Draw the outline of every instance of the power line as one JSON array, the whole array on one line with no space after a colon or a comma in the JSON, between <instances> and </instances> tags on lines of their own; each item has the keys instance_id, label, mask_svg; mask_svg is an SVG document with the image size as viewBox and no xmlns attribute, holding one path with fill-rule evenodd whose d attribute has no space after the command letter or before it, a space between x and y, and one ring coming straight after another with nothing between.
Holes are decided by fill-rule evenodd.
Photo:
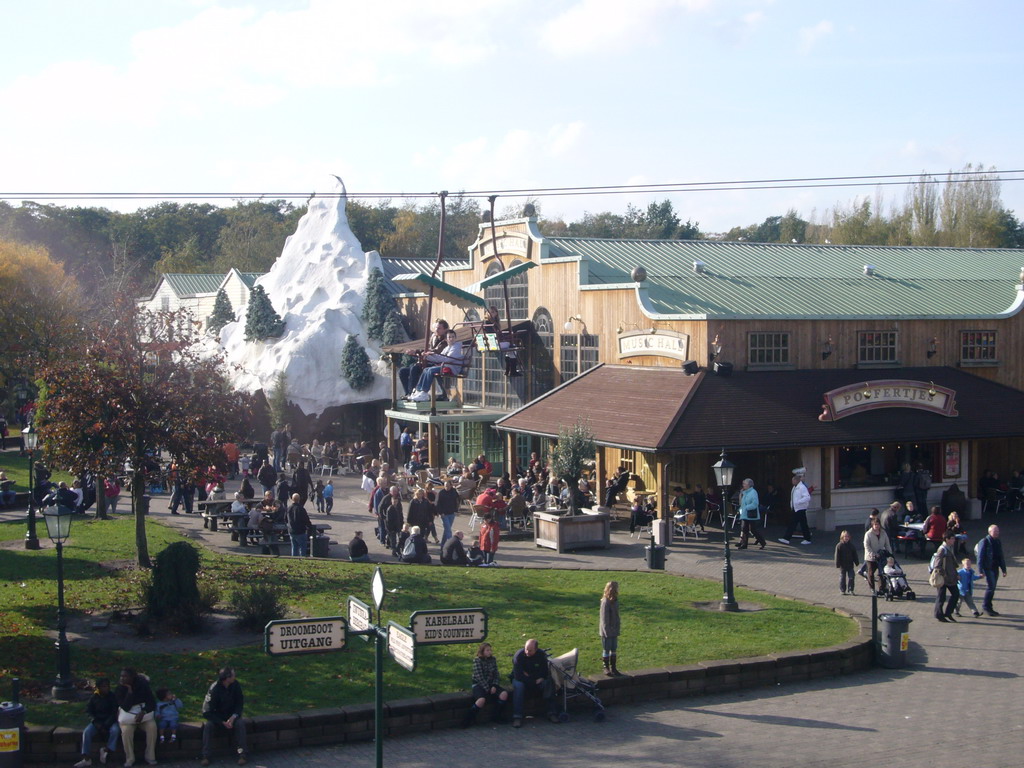
<instances>
[{"instance_id":1,"label":"power line","mask_svg":"<svg viewBox=\"0 0 1024 768\"><path fill-rule=\"evenodd\" d=\"M1001 182L1024 181L1024 176L1007 177L1003 174L1024 174L1024 169L1007 170L979 170L948 172L939 175L926 173L807 177L743 180L564 187L546 187L461 191L456 196L467 198L486 198L491 196L532 197L583 196L659 193L678 193L839 188L871 186L901 186L970 183L978 180L979 176L994 177ZM309 199L313 197L338 198L343 193L275 192L0 192L0 200L40 201L45 200L85 200L104 201L127 200L277 200ZM352 199L429 199L438 197L438 192L350 192L345 196Z\"/></svg>"}]
</instances>

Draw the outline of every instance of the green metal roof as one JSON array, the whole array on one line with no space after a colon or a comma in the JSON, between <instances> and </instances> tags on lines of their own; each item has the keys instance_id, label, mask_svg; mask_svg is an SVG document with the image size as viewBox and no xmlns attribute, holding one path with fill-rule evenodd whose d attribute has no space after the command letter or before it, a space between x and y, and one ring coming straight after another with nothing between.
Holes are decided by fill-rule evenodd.
<instances>
[{"instance_id":1,"label":"green metal roof","mask_svg":"<svg viewBox=\"0 0 1024 768\"><path fill-rule=\"evenodd\" d=\"M523 261L518 264L489 276L466 289L472 292L479 292L493 285L497 285L521 274L528 270L537 266L536 262L528 261Z\"/></svg>"},{"instance_id":2,"label":"green metal roof","mask_svg":"<svg viewBox=\"0 0 1024 768\"><path fill-rule=\"evenodd\" d=\"M240 278L245 286L251 290L252 289L257 278L261 277L265 273L239 272Z\"/></svg>"},{"instance_id":3,"label":"green metal roof","mask_svg":"<svg viewBox=\"0 0 1024 768\"><path fill-rule=\"evenodd\" d=\"M178 297L191 296L204 293L215 294L224 280L224 274L199 274L171 273L162 275Z\"/></svg>"},{"instance_id":4,"label":"green metal roof","mask_svg":"<svg viewBox=\"0 0 1024 768\"><path fill-rule=\"evenodd\" d=\"M487 305L484 299L423 273L398 274L393 278L393 282L415 292L427 294L433 289L434 298L439 298L457 305L469 304L483 307Z\"/></svg>"},{"instance_id":5,"label":"green metal roof","mask_svg":"<svg viewBox=\"0 0 1024 768\"><path fill-rule=\"evenodd\" d=\"M385 278L385 284L390 294L394 296L408 292L407 288L394 282L395 277L402 274L418 273L431 274L437 259L422 259L404 258L382 257L381 261L383 274ZM469 266L467 262L442 262L442 268L448 267L465 268Z\"/></svg>"},{"instance_id":6,"label":"green metal roof","mask_svg":"<svg viewBox=\"0 0 1024 768\"><path fill-rule=\"evenodd\" d=\"M637 265L646 268L647 280L640 284L647 313L700 318L895 318L991 317L1019 311L1022 294L1017 289L1024 260L1022 250L747 243L738 242L617 240L553 237L544 239L548 247L544 260L564 258L581 259L581 286L634 284L630 274ZM872 277L865 274L867 264L875 268ZM704 263L699 272L693 265L697 261Z\"/></svg>"}]
</instances>

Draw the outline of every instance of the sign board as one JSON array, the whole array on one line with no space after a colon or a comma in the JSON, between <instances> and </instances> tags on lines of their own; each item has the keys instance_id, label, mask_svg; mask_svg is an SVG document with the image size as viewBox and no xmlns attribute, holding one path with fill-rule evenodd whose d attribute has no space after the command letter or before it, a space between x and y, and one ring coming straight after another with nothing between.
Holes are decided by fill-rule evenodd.
<instances>
[{"instance_id":1,"label":"sign board","mask_svg":"<svg viewBox=\"0 0 1024 768\"><path fill-rule=\"evenodd\" d=\"M410 614L409 625L415 635L417 644L443 644L478 643L487 638L487 613L482 609L461 609L417 611Z\"/></svg>"},{"instance_id":2,"label":"sign board","mask_svg":"<svg viewBox=\"0 0 1024 768\"><path fill-rule=\"evenodd\" d=\"M929 382L906 380L876 380L843 387L825 393L824 398L827 410L818 420L836 420L864 411L894 407L920 409L948 417L956 417L955 391Z\"/></svg>"},{"instance_id":3,"label":"sign board","mask_svg":"<svg viewBox=\"0 0 1024 768\"><path fill-rule=\"evenodd\" d=\"M380 611L382 606L385 594L385 587L381 568L378 566L374 572L371 583L371 591L376 609Z\"/></svg>"},{"instance_id":4,"label":"sign board","mask_svg":"<svg viewBox=\"0 0 1024 768\"><path fill-rule=\"evenodd\" d=\"M398 664L409 671L415 671L415 657L416 635L410 630L392 621L388 622L388 651Z\"/></svg>"},{"instance_id":5,"label":"sign board","mask_svg":"<svg viewBox=\"0 0 1024 768\"><path fill-rule=\"evenodd\" d=\"M345 648L348 622L344 617L323 617L317 618L290 620L276 620L267 624L265 630L265 651L271 655L280 655L339 651Z\"/></svg>"},{"instance_id":6,"label":"sign board","mask_svg":"<svg viewBox=\"0 0 1024 768\"><path fill-rule=\"evenodd\" d=\"M370 607L361 601L349 595L348 600L348 622L350 630L354 632L363 631L368 631L371 627L371 611ZM362 639L368 643L370 635L361 635Z\"/></svg>"},{"instance_id":7,"label":"sign board","mask_svg":"<svg viewBox=\"0 0 1024 768\"><path fill-rule=\"evenodd\" d=\"M618 338L618 350L620 359L636 356L650 356L665 357L685 361L690 359L689 350L689 335L666 330L648 331L641 331L620 334Z\"/></svg>"},{"instance_id":8,"label":"sign board","mask_svg":"<svg viewBox=\"0 0 1024 768\"><path fill-rule=\"evenodd\" d=\"M10 728L8 729L0 729L0 753L20 752L20 728Z\"/></svg>"}]
</instances>

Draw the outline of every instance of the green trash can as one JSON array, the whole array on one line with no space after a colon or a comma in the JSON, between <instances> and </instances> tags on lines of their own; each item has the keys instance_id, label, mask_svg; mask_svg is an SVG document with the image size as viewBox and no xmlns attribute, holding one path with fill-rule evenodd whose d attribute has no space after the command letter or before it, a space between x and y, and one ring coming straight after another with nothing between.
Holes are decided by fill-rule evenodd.
<instances>
[{"instance_id":1,"label":"green trash can","mask_svg":"<svg viewBox=\"0 0 1024 768\"><path fill-rule=\"evenodd\" d=\"M25 731L24 733L25 707L19 703L5 702L0 703L0 768L22 768L23 762Z\"/></svg>"},{"instance_id":2,"label":"green trash can","mask_svg":"<svg viewBox=\"0 0 1024 768\"><path fill-rule=\"evenodd\" d=\"M913 619L906 615L885 613L878 616L881 636L879 659L879 664L884 667L892 669L905 667L909 640L909 625Z\"/></svg>"},{"instance_id":3,"label":"green trash can","mask_svg":"<svg viewBox=\"0 0 1024 768\"><path fill-rule=\"evenodd\" d=\"M329 537L321 535L311 537L311 556L319 558L325 558L329 557Z\"/></svg>"},{"instance_id":4,"label":"green trash can","mask_svg":"<svg viewBox=\"0 0 1024 768\"><path fill-rule=\"evenodd\" d=\"M662 545L658 545L653 543L645 547L645 554L648 568L654 570L665 570L666 547Z\"/></svg>"}]
</instances>

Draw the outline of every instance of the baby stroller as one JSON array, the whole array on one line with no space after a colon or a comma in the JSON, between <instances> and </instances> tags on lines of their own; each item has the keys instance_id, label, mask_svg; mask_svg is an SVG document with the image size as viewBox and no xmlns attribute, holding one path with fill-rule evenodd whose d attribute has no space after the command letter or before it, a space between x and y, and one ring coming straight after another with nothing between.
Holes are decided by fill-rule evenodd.
<instances>
[{"instance_id":1,"label":"baby stroller","mask_svg":"<svg viewBox=\"0 0 1024 768\"><path fill-rule=\"evenodd\" d=\"M569 717L567 708L569 699L582 696L589 700L594 707L593 716L596 722L604 721L605 713L601 699L596 694L597 684L579 676L577 672L578 652L577 647L572 650L558 657L549 657L549 671L556 690L556 697L560 688L562 701L560 709L559 718L562 722L568 721Z\"/></svg>"},{"instance_id":2,"label":"baby stroller","mask_svg":"<svg viewBox=\"0 0 1024 768\"><path fill-rule=\"evenodd\" d=\"M879 553L878 562L882 564L877 574L879 586L879 596L884 596L887 601L897 599L916 600L916 594L910 587L903 571L893 555L883 550ZM884 571L889 557L893 557L898 573L888 575Z\"/></svg>"}]
</instances>

